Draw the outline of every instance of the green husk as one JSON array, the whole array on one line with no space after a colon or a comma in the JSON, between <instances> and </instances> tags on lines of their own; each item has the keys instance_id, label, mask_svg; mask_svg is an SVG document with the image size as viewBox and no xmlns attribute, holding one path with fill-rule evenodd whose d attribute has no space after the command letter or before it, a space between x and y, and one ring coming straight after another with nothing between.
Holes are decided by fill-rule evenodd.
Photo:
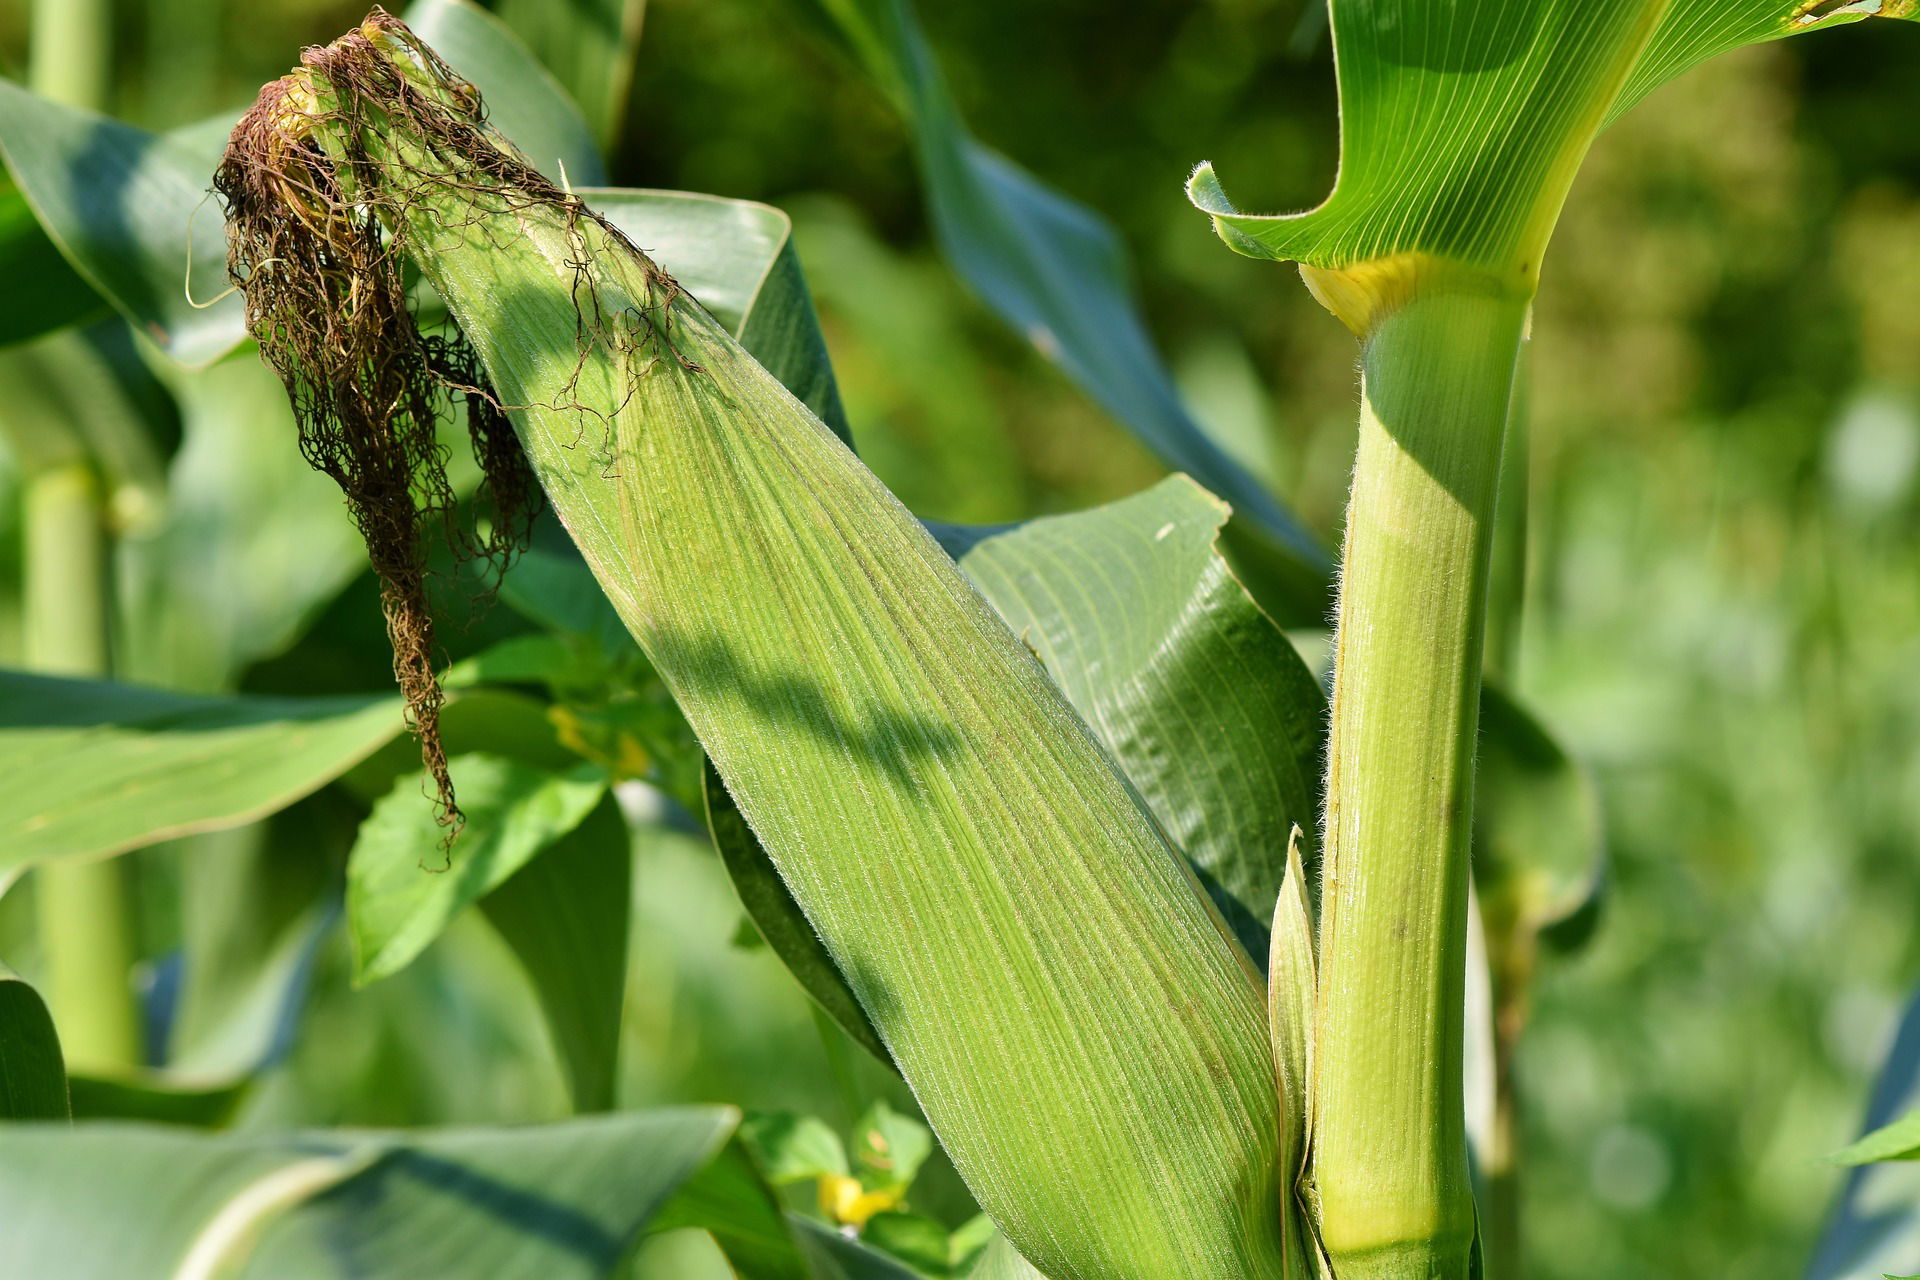
<instances>
[{"instance_id":1,"label":"green husk","mask_svg":"<svg viewBox=\"0 0 1920 1280\"><path fill-rule=\"evenodd\" d=\"M914 520L815 417L748 358L676 283L578 200L546 183L485 126L478 98L391 18L376 12L361 29L306 57L306 69L269 88L236 135L227 163L258 200L238 218L236 244L248 244L250 218L306 219L324 240L345 214L368 210L445 301L479 357L487 402L505 408L545 492L635 637L673 690L738 805L856 994L972 1190L1014 1244L1053 1280L1279 1277L1287 1212L1276 1165L1279 1118L1261 992L1251 966L1103 751L1040 668ZM285 266L241 255L235 270L246 286Z\"/></svg>"}]
</instances>

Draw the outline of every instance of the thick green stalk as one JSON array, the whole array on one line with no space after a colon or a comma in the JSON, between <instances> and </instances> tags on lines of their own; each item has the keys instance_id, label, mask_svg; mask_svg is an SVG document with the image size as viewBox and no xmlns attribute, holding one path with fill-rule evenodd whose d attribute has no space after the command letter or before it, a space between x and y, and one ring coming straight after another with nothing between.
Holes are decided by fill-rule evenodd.
<instances>
[{"instance_id":1,"label":"thick green stalk","mask_svg":"<svg viewBox=\"0 0 1920 1280\"><path fill-rule=\"evenodd\" d=\"M82 677L108 674L109 582L103 493L73 423L59 423L55 451L71 455L30 475L25 500L26 665L31 669ZM112 1066L141 1060L138 1010L129 985L133 947L124 869L116 859L93 863L48 865L35 875L36 910L50 1001L69 1065ZM92 110L105 109L110 87L112 28L110 0L36 0L32 13L30 79L33 90L49 98ZM71 333L53 341L79 342Z\"/></svg>"},{"instance_id":2,"label":"thick green stalk","mask_svg":"<svg viewBox=\"0 0 1920 1280\"><path fill-rule=\"evenodd\" d=\"M1312 1161L1323 1242L1341 1280L1465 1278L1474 1232L1462 1102L1463 1015L1472 778L1490 546L1502 441L1527 300L1490 284L1443 276L1365 326L1360 440L1344 551L1331 729Z\"/></svg>"},{"instance_id":3,"label":"thick green stalk","mask_svg":"<svg viewBox=\"0 0 1920 1280\"><path fill-rule=\"evenodd\" d=\"M101 1067L140 1061L138 1016L128 980L132 959L124 874L117 859L87 863L54 862L37 871L34 884L49 998L69 1064ZM77 676L101 676L109 669L105 534L99 485L90 464L71 460L39 471L28 481L25 497L26 665L33 670Z\"/></svg>"},{"instance_id":4,"label":"thick green stalk","mask_svg":"<svg viewBox=\"0 0 1920 1280\"><path fill-rule=\"evenodd\" d=\"M33 0L28 79L35 92L56 101L93 110L104 110L110 89L112 25L111 0Z\"/></svg>"}]
</instances>

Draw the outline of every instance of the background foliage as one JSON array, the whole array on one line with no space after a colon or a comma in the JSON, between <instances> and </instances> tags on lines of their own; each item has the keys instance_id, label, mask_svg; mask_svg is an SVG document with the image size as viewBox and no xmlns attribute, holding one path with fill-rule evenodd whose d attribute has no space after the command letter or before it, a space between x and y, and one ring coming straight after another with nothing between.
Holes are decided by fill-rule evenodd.
<instances>
[{"instance_id":1,"label":"background foliage","mask_svg":"<svg viewBox=\"0 0 1920 1280\"><path fill-rule=\"evenodd\" d=\"M1868 1086L1920 970L1920 679L1920 134L1911 127L1920 27L1876 23L1727 57L1662 90L1603 137L1575 187L1549 261L1535 328L1532 588L1515 684L1599 775L1612 859L1604 919L1587 950L1546 967L1521 1061L1530 1267L1538 1276L1792 1274L1810 1251L1841 1173L1817 1158L1855 1136ZM1003 522L1113 500L1151 485L1161 467L960 285L932 246L907 135L892 108L798 0L651 0L629 109L606 123L610 183L757 198L789 210L861 455L917 513L954 521ZM1224 252L1179 190L1193 161L1215 160L1246 208L1304 207L1329 187L1337 130L1323 14L1298 0L1140 0L1116 11L1088 0L978 0L921 14L975 134L1115 222L1133 255L1149 324L1207 429L1333 544L1353 437L1352 339L1287 276ZM754 935L705 840L668 820L639 826L619 1103L717 1102L819 1115L845 1133L878 1097L910 1113L905 1090L821 1019ZM336 931L321 952L307 1022L284 1063L242 1104L241 1125L475 1123L565 1115L568 1080L526 982L483 917L468 912L408 969L356 991L347 940ZM301 44L332 38L364 9L332 0L130 0L121 4L113 113L157 130L242 104ZM371 583L362 573L318 610L188 686L287 694L380 692L388 680ZM186 893L154 855L136 855L149 973L164 984ZM18 502L0 457L0 666L19 666ZM352 801L325 791L290 816L312 844L347 835L385 784ZM971 1207L937 1151L914 1189L914 1206L957 1227ZM649 1246L643 1274L690 1275L699 1242L669 1235ZM0 3L0 68L15 76L25 60L25 4ZM448 639L456 657L477 651L513 625L508 613ZM316 547L297 538L249 573L291 573ZM12 364L0 371L0 399L27 394ZM507 5L505 16L537 31L539 5ZM26 909L18 892L0 900L0 929ZM245 487L241 454L211 484Z\"/></svg>"}]
</instances>

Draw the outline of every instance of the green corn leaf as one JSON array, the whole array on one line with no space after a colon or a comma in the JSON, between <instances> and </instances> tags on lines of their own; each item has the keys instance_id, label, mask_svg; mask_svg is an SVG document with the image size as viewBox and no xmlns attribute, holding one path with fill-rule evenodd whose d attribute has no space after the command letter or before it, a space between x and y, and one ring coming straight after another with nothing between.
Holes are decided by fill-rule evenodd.
<instances>
[{"instance_id":1,"label":"green corn leaf","mask_svg":"<svg viewBox=\"0 0 1920 1280\"><path fill-rule=\"evenodd\" d=\"M819 1280L926 1280L923 1276L889 1255L843 1235L835 1229L814 1219L791 1215L789 1220L814 1276Z\"/></svg>"},{"instance_id":2,"label":"green corn leaf","mask_svg":"<svg viewBox=\"0 0 1920 1280\"><path fill-rule=\"evenodd\" d=\"M1888 1161L1913 1160L1920 1159L1920 1109L1909 1113L1900 1119L1877 1129L1828 1158L1836 1164L1857 1165Z\"/></svg>"},{"instance_id":3,"label":"green corn leaf","mask_svg":"<svg viewBox=\"0 0 1920 1280\"><path fill-rule=\"evenodd\" d=\"M0 963L0 1121L66 1119L70 1114L68 1082L59 1038L50 1015L37 990L5 965Z\"/></svg>"},{"instance_id":4,"label":"green corn leaf","mask_svg":"<svg viewBox=\"0 0 1920 1280\"><path fill-rule=\"evenodd\" d=\"M820 1280L808 1264L796 1234L755 1161L738 1133L717 1156L690 1178L652 1220L650 1231L661 1232L685 1228L700 1228L711 1235L741 1280Z\"/></svg>"},{"instance_id":5,"label":"green corn leaf","mask_svg":"<svg viewBox=\"0 0 1920 1280\"><path fill-rule=\"evenodd\" d=\"M630 651L633 643L618 615L573 548L555 550L536 545L525 550L503 578L501 600L527 619L551 630L598 642L608 654Z\"/></svg>"},{"instance_id":6,"label":"green corn leaf","mask_svg":"<svg viewBox=\"0 0 1920 1280\"><path fill-rule=\"evenodd\" d=\"M1044 1276L1018 1253L1004 1237L996 1234L980 1255L972 1270L968 1274L968 1280L1047 1280Z\"/></svg>"},{"instance_id":7,"label":"green corn leaf","mask_svg":"<svg viewBox=\"0 0 1920 1280\"><path fill-rule=\"evenodd\" d=\"M366 129L355 139L384 160L375 182L407 185L403 240L481 355L493 385L518 411L515 425L546 490L602 584L695 727L728 787L875 1023L970 1186L1004 1229L1059 1280L1141 1280L1197 1269L1222 1278L1277 1271L1280 1212L1273 1158L1276 1103L1258 984L1145 810L1033 659L920 529L821 423L646 262L593 223L540 200L488 213L460 169L437 182L418 138ZM585 262L604 314L652 317L636 348L592 326L582 351L572 262ZM340 58L394 56L395 42L336 46Z\"/></svg>"},{"instance_id":8,"label":"green corn leaf","mask_svg":"<svg viewBox=\"0 0 1920 1280\"><path fill-rule=\"evenodd\" d=\"M70 1079L73 1110L76 1119L91 1121L137 1121L205 1129L224 1128L233 1122L254 1083L250 1076L203 1083L176 1080L159 1071L143 1070L116 1074L77 1074Z\"/></svg>"},{"instance_id":9,"label":"green corn leaf","mask_svg":"<svg viewBox=\"0 0 1920 1280\"><path fill-rule=\"evenodd\" d=\"M1797 4L1792 0L1632 0L1596 5L1582 0L1509 0L1466 6L1333 0L1332 17L1341 102L1340 172L1333 193L1317 208L1296 214L1257 216L1235 210L1208 164L1195 171L1188 192L1232 248L1252 256L1294 261L1338 276L1308 276L1324 302L1356 329L1364 330L1373 307L1389 303L1434 268L1419 259L1436 259L1484 273L1500 287L1529 294L1537 283L1540 260L1574 173L1603 123L1662 82L1720 51L1861 18L1884 7L1892 16L1914 17L1912 0L1848 4Z\"/></svg>"},{"instance_id":10,"label":"green corn leaf","mask_svg":"<svg viewBox=\"0 0 1920 1280\"><path fill-rule=\"evenodd\" d=\"M126 605L116 668L124 677L198 690L228 689L246 664L284 652L353 577L367 569L366 551L349 525L340 520L340 490L286 445L297 438L283 388L270 372L253 360L231 360L187 375L173 370L163 375L179 407L183 442L166 469L164 508L153 528L121 543Z\"/></svg>"},{"instance_id":11,"label":"green corn leaf","mask_svg":"<svg viewBox=\"0 0 1920 1280\"><path fill-rule=\"evenodd\" d=\"M887 1211L873 1215L860 1230L860 1240L866 1247L904 1263L919 1275L944 1280L952 1275L950 1260L950 1234L942 1224L925 1216L901 1211Z\"/></svg>"},{"instance_id":12,"label":"green corn leaf","mask_svg":"<svg viewBox=\"0 0 1920 1280\"><path fill-rule=\"evenodd\" d=\"M1285 873L1289 830L1316 824L1326 704L1319 684L1283 634L1242 589L1215 547L1228 515L1223 505L1182 475L1135 496L1088 512L1038 519L1008 530L935 530L1001 617L1023 639L1109 750L1198 874L1251 956L1266 958L1268 922Z\"/></svg>"},{"instance_id":13,"label":"green corn leaf","mask_svg":"<svg viewBox=\"0 0 1920 1280\"><path fill-rule=\"evenodd\" d=\"M632 890L632 856L629 834L616 802L608 795L577 825L480 901L481 909L527 970L567 1072L576 1112L607 1110L615 1106L620 1023L623 1014Z\"/></svg>"},{"instance_id":14,"label":"green corn leaf","mask_svg":"<svg viewBox=\"0 0 1920 1280\"><path fill-rule=\"evenodd\" d=\"M35 299L35 305L10 308L0 319L0 346L19 343L107 312L107 303L84 278L78 275L49 238L22 194L9 176L0 179L0 275L20 297Z\"/></svg>"},{"instance_id":15,"label":"green corn leaf","mask_svg":"<svg viewBox=\"0 0 1920 1280\"><path fill-rule=\"evenodd\" d=\"M401 1280L412 1277L482 1275L507 1280L599 1280L610 1275L655 1211L723 1142L737 1117L729 1108L693 1108L622 1114L525 1128L207 1136L182 1130L119 1124L18 1127L0 1145L0 1198L8 1207L8 1229L0 1239L0 1273L23 1276L170 1276L180 1280L233 1276L263 1280Z\"/></svg>"},{"instance_id":16,"label":"green corn leaf","mask_svg":"<svg viewBox=\"0 0 1920 1280\"><path fill-rule=\"evenodd\" d=\"M1336 269L1387 261L1417 253L1490 268L1523 289L1537 281L1538 258L1574 171L1664 7L1664 0L1595 5L1579 0L1506 0L1467 7L1335 0L1332 13L1341 97L1340 172L1334 191L1323 204L1303 214L1269 217L1240 216L1226 201L1209 166L1197 170L1189 191L1230 245L1244 253Z\"/></svg>"},{"instance_id":17,"label":"green corn leaf","mask_svg":"<svg viewBox=\"0 0 1920 1280\"><path fill-rule=\"evenodd\" d=\"M30 475L46 468L79 461L88 463L100 473L103 505L130 540L147 536L165 512L164 471L155 426L158 406L153 401L165 397L128 348L113 349L101 327L88 331L61 331L0 351L0 379L4 379L9 393L0 409L0 436L22 472Z\"/></svg>"},{"instance_id":18,"label":"green corn leaf","mask_svg":"<svg viewBox=\"0 0 1920 1280\"><path fill-rule=\"evenodd\" d=\"M323 786L402 732L399 700L390 697L286 698L194 696L137 686L0 672L0 770L10 781L0 794L0 879L46 859L101 857L184 834L235 826L275 811Z\"/></svg>"},{"instance_id":19,"label":"green corn leaf","mask_svg":"<svg viewBox=\"0 0 1920 1280\"><path fill-rule=\"evenodd\" d=\"M43 228L76 271L138 330L182 364L204 366L228 350L242 336L242 302L236 294L214 300L226 288L225 251L218 208L206 196L207 178L224 141L225 123L218 121L158 136L111 119L44 99L13 83L0 81L0 152ZM187 300L190 258L193 296L210 305L201 310Z\"/></svg>"},{"instance_id":20,"label":"green corn leaf","mask_svg":"<svg viewBox=\"0 0 1920 1280\"><path fill-rule=\"evenodd\" d=\"M599 189L576 192L665 268L742 346L844 441L852 441L812 301L792 241L792 222L782 210L760 203L683 192Z\"/></svg>"},{"instance_id":21,"label":"green corn leaf","mask_svg":"<svg viewBox=\"0 0 1920 1280\"><path fill-rule=\"evenodd\" d=\"M1183 406L1139 312L1122 243L1109 224L986 148L968 134L910 5L904 0L819 0L867 66L893 98L912 128L929 208L945 255L962 277L1014 328L1174 470L1185 471L1233 507L1238 549L1251 558L1282 603L1316 623L1323 615L1328 558L1311 533L1256 479L1215 444Z\"/></svg>"},{"instance_id":22,"label":"green corn leaf","mask_svg":"<svg viewBox=\"0 0 1920 1280\"><path fill-rule=\"evenodd\" d=\"M500 19L519 35L557 79L569 89L602 149L612 153L623 134L646 6L645 0L503 0L495 7Z\"/></svg>"},{"instance_id":23,"label":"green corn leaf","mask_svg":"<svg viewBox=\"0 0 1920 1280\"><path fill-rule=\"evenodd\" d=\"M256 948L235 945L233 938L222 948L189 949L186 992L193 1001L175 1017L166 1065L76 1073L72 1078L73 1112L78 1119L140 1120L212 1128L229 1124L263 1075L286 1058L306 1004L316 960L339 917L337 897L331 895L300 910ZM195 884L195 873L222 860L218 848L185 848L183 879ZM287 841L279 850L293 856L314 852ZM245 904L256 915L270 909L258 896ZM253 831L219 833L215 840L253 835ZM232 973L204 973L221 964L234 966ZM287 879L285 863L275 868Z\"/></svg>"},{"instance_id":24,"label":"green corn leaf","mask_svg":"<svg viewBox=\"0 0 1920 1280\"><path fill-rule=\"evenodd\" d=\"M475 753L509 757L521 764L562 774L580 765L581 757L559 741L549 702L506 689L480 688L458 691L442 708L441 736L450 755ZM418 745L410 735L399 735L340 777L343 788L370 806L392 791L403 776L418 773L422 764Z\"/></svg>"},{"instance_id":25,"label":"green corn leaf","mask_svg":"<svg viewBox=\"0 0 1920 1280\"><path fill-rule=\"evenodd\" d=\"M1847 1171L1824 1231L1805 1274L1805 1280L1872 1280L1891 1271L1906 1271L1920 1253L1920 1162L1905 1160L1854 1167ZM1920 994L1910 1000L1875 1085L1864 1122L1869 1138L1920 1107Z\"/></svg>"},{"instance_id":26,"label":"green corn leaf","mask_svg":"<svg viewBox=\"0 0 1920 1280\"><path fill-rule=\"evenodd\" d=\"M583 656L575 638L546 632L538 632L509 638L453 665L440 678L444 689L459 689L491 684L551 684L577 678L584 673Z\"/></svg>"},{"instance_id":27,"label":"green corn leaf","mask_svg":"<svg viewBox=\"0 0 1920 1280\"><path fill-rule=\"evenodd\" d=\"M1525 707L1492 683L1483 684L1480 714L1480 748L1476 772L1474 875L1483 918L1496 939L1530 939L1543 936L1571 945L1583 939L1596 917L1605 877L1606 856L1598 792L1590 775Z\"/></svg>"},{"instance_id":28,"label":"green corn leaf","mask_svg":"<svg viewBox=\"0 0 1920 1280\"><path fill-rule=\"evenodd\" d=\"M1325 709L1321 687L1282 633L1242 590L1213 546L1226 516L1221 504L1185 477L1172 477L1143 494L1094 510L997 530L935 525L934 532L998 613L1036 654L1183 851L1250 956L1267 960L1269 916L1286 872L1287 831L1315 822ZM709 780L709 826L752 920L808 992L857 1040L888 1062L868 1033L866 1019L774 869L722 791Z\"/></svg>"},{"instance_id":29,"label":"green corn leaf","mask_svg":"<svg viewBox=\"0 0 1920 1280\"><path fill-rule=\"evenodd\" d=\"M705 809L709 832L744 908L758 932L806 992L837 1025L879 1061L893 1065L885 1045L825 946L793 899L772 860L767 855L709 761L704 772Z\"/></svg>"},{"instance_id":30,"label":"green corn leaf","mask_svg":"<svg viewBox=\"0 0 1920 1280\"><path fill-rule=\"evenodd\" d=\"M361 828L348 862L347 900L356 985L377 981L402 969L433 941L462 909L494 890L543 850L579 826L606 792L606 776L597 766L585 765L561 775L504 757L473 753L452 758L448 765L467 817L466 829L443 851L444 832L430 807L420 803L425 783L421 775L404 776L376 806Z\"/></svg>"},{"instance_id":31,"label":"green corn leaf","mask_svg":"<svg viewBox=\"0 0 1920 1280\"><path fill-rule=\"evenodd\" d=\"M1655 88L1707 60L1737 48L1865 20L1875 16L1920 21L1920 6L1909 0L1767 0L1672 0L1611 110L1613 118L1630 109Z\"/></svg>"},{"instance_id":32,"label":"green corn leaf","mask_svg":"<svg viewBox=\"0 0 1920 1280\"><path fill-rule=\"evenodd\" d=\"M487 102L492 124L515 143L542 173L557 182L564 176L573 184L589 187L604 185L606 179L598 142L572 98L511 27L472 0L418 0L405 10L404 20L452 66L477 87Z\"/></svg>"}]
</instances>

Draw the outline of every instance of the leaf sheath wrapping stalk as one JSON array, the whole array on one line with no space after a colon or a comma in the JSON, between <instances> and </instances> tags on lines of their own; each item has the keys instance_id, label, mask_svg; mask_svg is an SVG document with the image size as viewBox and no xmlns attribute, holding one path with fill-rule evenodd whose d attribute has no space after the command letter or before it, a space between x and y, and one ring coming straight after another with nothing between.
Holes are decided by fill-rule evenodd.
<instances>
[{"instance_id":1,"label":"leaf sheath wrapping stalk","mask_svg":"<svg viewBox=\"0 0 1920 1280\"><path fill-rule=\"evenodd\" d=\"M917 524L845 447L648 260L568 199L530 198L517 176L394 122L422 117L327 95L328 58L308 54L322 102L315 138L336 156L348 130L378 165L355 173L474 344L515 425L547 494L626 623L674 691L739 805L879 1030L970 1186L1012 1240L1054 1280L1157 1280L1278 1276L1282 1225L1275 1149L1278 1120L1259 988L1248 965L1124 781L1042 670ZM392 56L395 24L366 28L336 45L340 57Z\"/></svg>"}]
</instances>

